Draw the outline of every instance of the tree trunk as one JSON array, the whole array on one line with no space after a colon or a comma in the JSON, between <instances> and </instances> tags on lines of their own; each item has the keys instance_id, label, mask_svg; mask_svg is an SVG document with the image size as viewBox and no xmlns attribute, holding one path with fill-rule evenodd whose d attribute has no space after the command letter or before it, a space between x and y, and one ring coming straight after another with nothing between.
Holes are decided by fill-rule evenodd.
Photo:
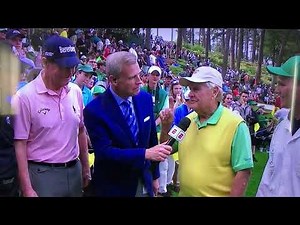
<instances>
[{"instance_id":1,"label":"tree trunk","mask_svg":"<svg viewBox=\"0 0 300 225\"><path fill-rule=\"evenodd\" d=\"M193 46L194 44L194 40L195 42L194 35L194 31L195 33L194 28L191 28L191 42Z\"/></svg>"},{"instance_id":2,"label":"tree trunk","mask_svg":"<svg viewBox=\"0 0 300 225\"><path fill-rule=\"evenodd\" d=\"M173 42L173 29L175 28L171 28L171 42Z\"/></svg>"},{"instance_id":3,"label":"tree trunk","mask_svg":"<svg viewBox=\"0 0 300 225\"><path fill-rule=\"evenodd\" d=\"M205 29L203 28L199 28L199 38L198 43L200 46L201 42L201 35L202 29Z\"/></svg>"},{"instance_id":4,"label":"tree trunk","mask_svg":"<svg viewBox=\"0 0 300 225\"><path fill-rule=\"evenodd\" d=\"M182 37L183 43L187 43L188 42L187 38L188 40L187 35L187 28L181 28L182 30Z\"/></svg>"},{"instance_id":5,"label":"tree trunk","mask_svg":"<svg viewBox=\"0 0 300 225\"><path fill-rule=\"evenodd\" d=\"M231 29L230 28L226 29L225 45L223 57L222 74L223 80L225 76L227 71L228 63L228 58L229 48L229 44L231 33ZM225 34L225 29L224 32Z\"/></svg>"},{"instance_id":6,"label":"tree trunk","mask_svg":"<svg viewBox=\"0 0 300 225\"><path fill-rule=\"evenodd\" d=\"M237 66L236 66L238 71L240 72L240 66L241 60L243 57L243 38L244 34L243 36L244 29L242 28L240 28L239 39L238 55L237 60Z\"/></svg>"},{"instance_id":7,"label":"tree trunk","mask_svg":"<svg viewBox=\"0 0 300 225\"><path fill-rule=\"evenodd\" d=\"M275 66L281 66L282 62L282 58L284 53L287 42L288 39L291 32L291 30L288 30L285 34L281 41L281 44L279 50L278 57L275 63ZM277 77L276 76L272 76L272 87L274 88L277 81Z\"/></svg>"},{"instance_id":8,"label":"tree trunk","mask_svg":"<svg viewBox=\"0 0 300 225\"><path fill-rule=\"evenodd\" d=\"M251 62L253 63L255 62L256 48L256 43L257 29L253 29L252 45L252 53Z\"/></svg>"},{"instance_id":9,"label":"tree trunk","mask_svg":"<svg viewBox=\"0 0 300 225\"><path fill-rule=\"evenodd\" d=\"M151 28L146 28L145 43L145 47L149 50L151 50Z\"/></svg>"},{"instance_id":10,"label":"tree trunk","mask_svg":"<svg viewBox=\"0 0 300 225\"><path fill-rule=\"evenodd\" d=\"M182 48L183 36L183 29L185 28L178 28L177 37L176 52L176 60L178 60L178 57L180 53Z\"/></svg>"},{"instance_id":11,"label":"tree trunk","mask_svg":"<svg viewBox=\"0 0 300 225\"><path fill-rule=\"evenodd\" d=\"M248 53L249 39L249 29L246 29L245 36L246 34L245 39L245 58L248 62Z\"/></svg>"},{"instance_id":12,"label":"tree trunk","mask_svg":"<svg viewBox=\"0 0 300 225\"><path fill-rule=\"evenodd\" d=\"M224 54L225 54L226 42L225 38L226 34L226 29L222 29L222 46L221 53Z\"/></svg>"},{"instance_id":13,"label":"tree trunk","mask_svg":"<svg viewBox=\"0 0 300 225\"><path fill-rule=\"evenodd\" d=\"M205 58L208 59L208 56L211 48L210 43L210 28L207 28L206 39L206 43L205 54Z\"/></svg>"},{"instance_id":14,"label":"tree trunk","mask_svg":"<svg viewBox=\"0 0 300 225\"><path fill-rule=\"evenodd\" d=\"M201 29L202 37L202 44L205 49L206 49L206 33L205 28L203 28Z\"/></svg>"},{"instance_id":15,"label":"tree trunk","mask_svg":"<svg viewBox=\"0 0 300 225\"><path fill-rule=\"evenodd\" d=\"M265 29L263 29L261 30L259 46L258 61L258 65L256 71L256 76L255 74L256 80L256 84L260 83L261 77L261 69L263 61L263 53L264 43L265 33Z\"/></svg>"},{"instance_id":16,"label":"tree trunk","mask_svg":"<svg viewBox=\"0 0 300 225\"><path fill-rule=\"evenodd\" d=\"M232 27L231 38L231 42L230 53L231 51L230 56L230 68L234 70L235 68L235 37L236 33L235 30L237 29L233 28Z\"/></svg>"}]
</instances>

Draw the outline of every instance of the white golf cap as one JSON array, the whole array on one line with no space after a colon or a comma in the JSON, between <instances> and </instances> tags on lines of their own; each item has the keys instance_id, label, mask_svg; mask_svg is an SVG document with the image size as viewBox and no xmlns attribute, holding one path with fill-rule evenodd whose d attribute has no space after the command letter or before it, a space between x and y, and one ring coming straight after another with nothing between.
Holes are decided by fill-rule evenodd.
<instances>
[{"instance_id":1,"label":"white golf cap","mask_svg":"<svg viewBox=\"0 0 300 225\"><path fill-rule=\"evenodd\" d=\"M220 87L222 87L223 81L223 79L221 73L215 69L211 67L207 66L203 66L198 68L194 71L194 72L191 77L184 77L180 78L179 83L184 86L188 86L190 82L195 83L201 83L210 82L215 84L219 86Z\"/></svg>"},{"instance_id":2,"label":"white golf cap","mask_svg":"<svg viewBox=\"0 0 300 225\"><path fill-rule=\"evenodd\" d=\"M161 69L157 66L151 66L148 71L148 74L150 74L155 71L157 71L159 74L160 76L162 73Z\"/></svg>"}]
</instances>

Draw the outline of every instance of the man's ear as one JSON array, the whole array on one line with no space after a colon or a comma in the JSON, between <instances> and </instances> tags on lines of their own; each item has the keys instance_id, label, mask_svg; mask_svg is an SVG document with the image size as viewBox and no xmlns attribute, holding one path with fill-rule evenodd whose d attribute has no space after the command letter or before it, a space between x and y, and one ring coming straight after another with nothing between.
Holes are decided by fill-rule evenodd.
<instances>
[{"instance_id":1,"label":"man's ear","mask_svg":"<svg viewBox=\"0 0 300 225\"><path fill-rule=\"evenodd\" d=\"M112 75L109 75L108 78L109 82L115 84L117 82L117 78Z\"/></svg>"},{"instance_id":2,"label":"man's ear","mask_svg":"<svg viewBox=\"0 0 300 225\"><path fill-rule=\"evenodd\" d=\"M47 64L48 63L46 58L44 57L42 57L42 63L43 69Z\"/></svg>"}]
</instances>

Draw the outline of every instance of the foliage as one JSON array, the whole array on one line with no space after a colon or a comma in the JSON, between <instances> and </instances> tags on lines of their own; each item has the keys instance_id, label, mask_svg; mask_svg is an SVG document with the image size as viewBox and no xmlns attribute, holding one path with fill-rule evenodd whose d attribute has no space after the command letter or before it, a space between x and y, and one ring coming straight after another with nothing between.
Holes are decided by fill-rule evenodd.
<instances>
[{"instance_id":1,"label":"foliage","mask_svg":"<svg viewBox=\"0 0 300 225\"><path fill-rule=\"evenodd\" d=\"M196 55L201 55L199 56L205 55L205 50L203 46L201 45L196 44L194 45L185 43L184 45L183 43L183 49L188 49L188 50L193 52Z\"/></svg>"},{"instance_id":2,"label":"foliage","mask_svg":"<svg viewBox=\"0 0 300 225\"><path fill-rule=\"evenodd\" d=\"M257 66L258 66L257 63L253 63L244 61L241 61L240 69L245 71L249 76L254 77L255 77ZM265 66L262 66L261 71L261 82L263 83L270 84L272 79L270 74L267 71Z\"/></svg>"},{"instance_id":3,"label":"foliage","mask_svg":"<svg viewBox=\"0 0 300 225\"><path fill-rule=\"evenodd\" d=\"M284 48L282 58L283 62L293 55L299 53L300 49L300 31L296 29L292 30L288 29L267 29L266 32L264 47L264 55L272 58L273 61L277 61L280 51L281 48ZM283 41L286 40L286 43Z\"/></svg>"},{"instance_id":4,"label":"foliage","mask_svg":"<svg viewBox=\"0 0 300 225\"><path fill-rule=\"evenodd\" d=\"M219 66L220 67L222 66L223 62L223 54L219 52L210 52L209 55L210 61L214 64Z\"/></svg>"},{"instance_id":5,"label":"foliage","mask_svg":"<svg viewBox=\"0 0 300 225\"><path fill-rule=\"evenodd\" d=\"M183 59L178 59L177 62L180 66L180 67L185 68L185 67L187 63L187 61Z\"/></svg>"},{"instance_id":6,"label":"foliage","mask_svg":"<svg viewBox=\"0 0 300 225\"><path fill-rule=\"evenodd\" d=\"M172 73L173 74L176 76L177 76L185 70L180 66L170 66L170 70Z\"/></svg>"},{"instance_id":7,"label":"foliage","mask_svg":"<svg viewBox=\"0 0 300 225\"><path fill-rule=\"evenodd\" d=\"M246 73L252 77L255 77L257 67L257 63L253 63L245 61L241 61L240 69L245 71ZM216 65L220 67L222 67L223 59L223 55L221 52L215 51L209 53L209 57L211 62ZM196 54L199 52L201 52L200 56L203 58L205 57L205 54L203 46L199 45L184 44L183 48L187 49L192 52ZM271 75L267 72L266 68L263 64L261 74L261 82L264 83L270 84L272 79ZM181 68L184 69L187 62L183 59L179 59L178 62ZM177 73L176 69L175 70Z\"/></svg>"}]
</instances>

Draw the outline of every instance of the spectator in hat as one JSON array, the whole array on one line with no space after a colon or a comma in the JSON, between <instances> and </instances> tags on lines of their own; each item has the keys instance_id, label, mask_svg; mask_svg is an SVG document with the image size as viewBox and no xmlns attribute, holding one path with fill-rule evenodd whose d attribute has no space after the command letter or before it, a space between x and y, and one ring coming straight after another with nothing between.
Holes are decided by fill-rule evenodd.
<instances>
[{"instance_id":1,"label":"spectator in hat","mask_svg":"<svg viewBox=\"0 0 300 225\"><path fill-rule=\"evenodd\" d=\"M20 186L23 196L28 197L69 197L82 196L82 189L88 185L90 178L90 171L88 159L87 139L83 122L83 104L81 91L78 85L69 82L77 67L79 60L76 54L75 47L70 39L58 36L52 36L47 39L44 46L43 59L42 57L43 68L38 77L17 92L13 99L13 105L16 113L14 131L15 147L18 167Z\"/></svg>"},{"instance_id":2,"label":"spectator in hat","mask_svg":"<svg viewBox=\"0 0 300 225\"><path fill-rule=\"evenodd\" d=\"M9 43L11 46L12 51L16 56L20 58L22 57L26 57L26 54L24 50L23 51L22 40L25 36L18 30L12 29L10 30L8 30L6 34L6 38Z\"/></svg>"},{"instance_id":3,"label":"spectator in hat","mask_svg":"<svg viewBox=\"0 0 300 225\"><path fill-rule=\"evenodd\" d=\"M7 28L0 28L0 41L4 41L6 38L6 36Z\"/></svg>"},{"instance_id":4,"label":"spectator in hat","mask_svg":"<svg viewBox=\"0 0 300 225\"><path fill-rule=\"evenodd\" d=\"M106 88L104 86L100 85L96 85L91 89L93 96L93 98L95 98L100 94L105 92Z\"/></svg>"},{"instance_id":5,"label":"spectator in hat","mask_svg":"<svg viewBox=\"0 0 300 225\"><path fill-rule=\"evenodd\" d=\"M84 107L93 99L91 90L87 87L88 84L94 75L96 75L91 65L87 64L79 64L77 68L77 70L75 74L75 78L74 83L78 85L82 91L82 94Z\"/></svg>"},{"instance_id":6,"label":"spectator in hat","mask_svg":"<svg viewBox=\"0 0 300 225\"><path fill-rule=\"evenodd\" d=\"M169 94L171 87L172 80L174 79L174 78L171 73L165 73L165 75L163 79L163 83L162 88Z\"/></svg>"},{"instance_id":7,"label":"spectator in hat","mask_svg":"<svg viewBox=\"0 0 300 225\"><path fill-rule=\"evenodd\" d=\"M276 90L281 99L281 107L290 109L285 115L284 119L278 124L274 131L271 141L269 152L269 157L260 182L256 196L261 197L300 197L300 191L299 167L300 157L299 151L300 141L300 81L300 56L296 55L291 57L279 67L267 66L268 72L278 78Z\"/></svg>"},{"instance_id":8,"label":"spectator in hat","mask_svg":"<svg viewBox=\"0 0 300 225\"><path fill-rule=\"evenodd\" d=\"M179 170L180 191L178 196L244 196L253 165L251 150L251 142L249 130L245 122L242 117L238 116L221 104L222 98L222 85L223 81L221 73L211 67L203 66L196 69L191 77L184 77L179 80L180 84L190 88L189 99L190 108L195 111L187 115L191 122L185 134L185 138L180 142L176 141L172 147L175 152L178 151L180 163ZM172 124L173 118L173 113L171 109L161 111L160 115L162 123L162 130L160 140L162 143L168 139L168 132Z\"/></svg>"},{"instance_id":9,"label":"spectator in hat","mask_svg":"<svg viewBox=\"0 0 300 225\"><path fill-rule=\"evenodd\" d=\"M157 66L151 66L148 71L148 83L141 88L141 89L146 91L147 92L152 95L154 115L156 121L157 131L158 133L160 130L160 122L159 113L162 109L169 108L169 98L167 92L161 88L159 84L161 77L162 73L161 69Z\"/></svg>"}]
</instances>

